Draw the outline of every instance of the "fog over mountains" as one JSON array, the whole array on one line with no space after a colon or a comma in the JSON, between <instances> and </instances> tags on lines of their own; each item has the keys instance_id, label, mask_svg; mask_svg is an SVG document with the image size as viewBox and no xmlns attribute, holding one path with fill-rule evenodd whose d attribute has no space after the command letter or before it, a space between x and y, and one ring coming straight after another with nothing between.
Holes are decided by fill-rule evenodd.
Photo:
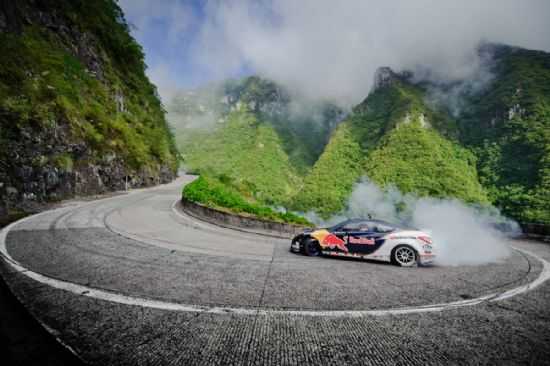
<instances>
[{"instance_id":1,"label":"fog over mountains","mask_svg":"<svg viewBox=\"0 0 550 366\"><path fill-rule=\"evenodd\" d=\"M498 211L520 222L550 222L550 189L549 152L550 70L549 1L438 1L432 0L348 1L335 5L334 1L209 1L202 6L199 17L190 17L197 9L169 0L153 9L142 1L127 3L142 30L155 24L145 16L153 12L156 19L166 21L171 55L153 63L149 73L159 87L187 169L204 177L195 188L207 204L254 213L272 209L302 213L316 224L355 214L352 207L360 207L380 218L384 214L366 203L374 198L373 189L380 191L383 203L397 212L388 219L406 220L415 225L424 225L427 210L443 217L463 218L460 226L469 228L468 222L478 222L482 231L491 232L490 222L504 222ZM463 237L430 217L435 234L447 242L455 256L458 252L450 238ZM178 35L190 34L178 55ZM367 197L357 194L366 183L372 187ZM388 199L388 192L399 192L397 200ZM187 65L180 73L173 72L175 65ZM184 32L180 25L192 18ZM471 258L463 257L461 263L471 262Z\"/></svg>"},{"instance_id":2,"label":"fog over mountains","mask_svg":"<svg viewBox=\"0 0 550 366\"><path fill-rule=\"evenodd\" d=\"M167 41L172 49L167 58L155 59L151 66L150 74L164 96L169 97L175 90L188 87L174 80L176 65L184 61L193 66L189 72L217 80L241 74L243 69L273 80L313 97L331 98L346 106L359 103L369 93L375 71L379 66L391 66L396 72L404 69L416 71L416 75L434 80L454 81L460 79L476 78L483 63L476 51L480 41L509 44L530 49L550 50L549 24L550 2L543 0L518 0L454 1L422 0L412 2L407 0L373 1L350 0L336 6L331 0L279 1L238 0L234 1L210 1L205 4L199 20L190 16L193 10L186 2L167 0L155 4L143 0L120 2L131 22L137 25L138 36L160 21L167 23ZM182 43L174 41L184 34L193 34Z\"/></svg>"}]
</instances>

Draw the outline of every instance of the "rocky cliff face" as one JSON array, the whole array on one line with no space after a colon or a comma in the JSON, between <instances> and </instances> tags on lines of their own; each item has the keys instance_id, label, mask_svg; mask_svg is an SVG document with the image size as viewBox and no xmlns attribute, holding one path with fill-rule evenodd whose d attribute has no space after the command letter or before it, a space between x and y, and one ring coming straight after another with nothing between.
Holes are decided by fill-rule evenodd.
<instances>
[{"instance_id":1,"label":"rocky cliff face","mask_svg":"<svg viewBox=\"0 0 550 366\"><path fill-rule=\"evenodd\" d=\"M94 194L167 182L174 178L177 166L177 152L155 89L144 74L143 54L138 44L132 39L120 8L112 1L26 0L22 1L0 0L0 218L14 211L35 209L46 202L81 195Z\"/></svg>"}]
</instances>

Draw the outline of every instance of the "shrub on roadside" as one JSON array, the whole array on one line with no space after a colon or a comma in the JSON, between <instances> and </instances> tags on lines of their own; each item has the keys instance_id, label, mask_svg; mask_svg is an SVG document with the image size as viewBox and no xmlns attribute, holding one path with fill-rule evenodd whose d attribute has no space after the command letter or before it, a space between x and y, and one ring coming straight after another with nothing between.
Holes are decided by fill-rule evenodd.
<instances>
[{"instance_id":1,"label":"shrub on roadside","mask_svg":"<svg viewBox=\"0 0 550 366\"><path fill-rule=\"evenodd\" d=\"M242 193L238 189L232 185L232 181L226 177L216 178L202 174L198 179L184 187L182 195L185 199L205 205L212 208L218 208L227 209L233 212L249 214L260 218L280 222L304 225L310 225L310 223L304 218L289 212L278 212L271 208L254 202L250 202L244 198Z\"/></svg>"}]
</instances>

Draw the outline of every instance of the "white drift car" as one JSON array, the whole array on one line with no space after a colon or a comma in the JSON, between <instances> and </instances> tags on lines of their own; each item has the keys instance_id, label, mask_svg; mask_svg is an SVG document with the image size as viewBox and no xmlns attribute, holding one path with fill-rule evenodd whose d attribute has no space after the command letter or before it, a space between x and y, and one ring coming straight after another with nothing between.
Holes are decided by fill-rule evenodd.
<instances>
[{"instance_id":1,"label":"white drift car","mask_svg":"<svg viewBox=\"0 0 550 366\"><path fill-rule=\"evenodd\" d=\"M397 265L404 266L422 265L432 263L435 257L434 245L431 238L427 233L417 230L402 227L378 220L351 219L328 228L304 231L292 239L291 248L293 252L300 253L310 256L314 256L322 254L326 255L370 259L391 262Z\"/></svg>"}]
</instances>

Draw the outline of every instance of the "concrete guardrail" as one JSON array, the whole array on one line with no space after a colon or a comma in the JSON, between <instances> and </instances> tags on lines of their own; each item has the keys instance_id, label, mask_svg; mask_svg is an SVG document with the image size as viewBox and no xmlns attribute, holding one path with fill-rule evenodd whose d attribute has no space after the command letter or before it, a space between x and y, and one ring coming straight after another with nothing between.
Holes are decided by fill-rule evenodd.
<instances>
[{"instance_id":1,"label":"concrete guardrail","mask_svg":"<svg viewBox=\"0 0 550 366\"><path fill-rule=\"evenodd\" d=\"M520 225L525 237L540 240L550 242L550 225L537 223L521 223Z\"/></svg>"},{"instance_id":2,"label":"concrete guardrail","mask_svg":"<svg viewBox=\"0 0 550 366\"><path fill-rule=\"evenodd\" d=\"M212 224L219 226L256 234L286 239L290 238L306 229L306 226L277 222L241 215L208 207L182 198L177 208L191 216Z\"/></svg>"}]
</instances>

